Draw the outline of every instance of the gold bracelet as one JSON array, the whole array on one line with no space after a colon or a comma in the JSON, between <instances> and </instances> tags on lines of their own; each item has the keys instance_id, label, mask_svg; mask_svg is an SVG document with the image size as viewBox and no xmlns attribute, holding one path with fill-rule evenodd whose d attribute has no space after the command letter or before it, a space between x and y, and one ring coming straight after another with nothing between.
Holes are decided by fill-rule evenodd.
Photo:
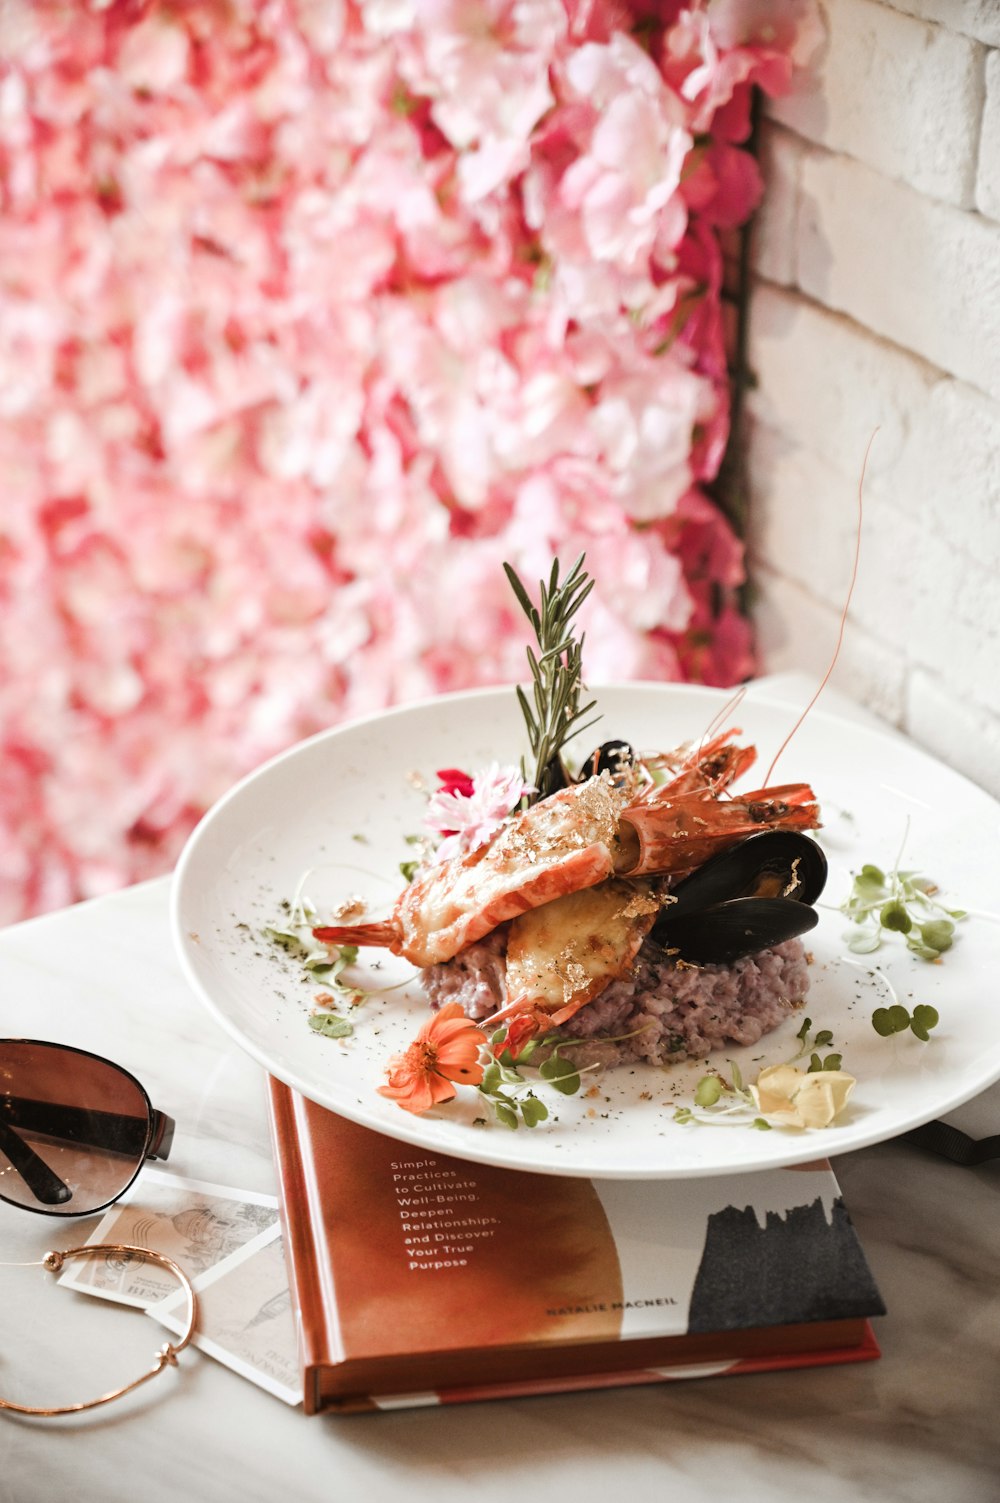
<instances>
[{"instance_id":1,"label":"gold bracelet","mask_svg":"<svg viewBox=\"0 0 1000 1503\"><path fill-rule=\"evenodd\" d=\"M195 1329L197 1317L197 1299L191 1280L174 1261L165 1255L147 1248L126 1244L101 1243L47 1252L38 1264L26 1264L21 1266L42 1266L54 1273L58 1273L66 1260L112 1253L128 1253L156 1262L173 1274L180 1282L187 1295L187 1321L185 1330L179 1340L165 1343L156 1353L153 1367L132 1382L88 1401L54 1407L27 1406L0 1398L0 1409L38 1417L47 1417L75 1413L105 1404L126 1394L157 1375L167 1367L177 1365L177 1355L189 1344Z\"/></svg>"}]
</instances>

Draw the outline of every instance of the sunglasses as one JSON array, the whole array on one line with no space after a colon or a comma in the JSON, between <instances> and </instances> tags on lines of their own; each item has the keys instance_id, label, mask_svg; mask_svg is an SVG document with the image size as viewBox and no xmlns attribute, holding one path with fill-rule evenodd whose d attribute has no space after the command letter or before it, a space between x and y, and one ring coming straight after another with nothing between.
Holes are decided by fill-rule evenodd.
<instances>
[{"instance_id":1,"label":"sunglasses","mask_svg":"<svg viewBox=\"0 0 1000 1503\"><path fill-rule=\"evenodd\" d=\"M175 1123L153 1107L144 1088L128 1071L93 1053L73 1047L33 1040L0 1040L0 1200L44 1215L71 1216L105 1210L132 1185L146 1159L165 1159L170 1151Z\"/></svg>"}]
</instances>

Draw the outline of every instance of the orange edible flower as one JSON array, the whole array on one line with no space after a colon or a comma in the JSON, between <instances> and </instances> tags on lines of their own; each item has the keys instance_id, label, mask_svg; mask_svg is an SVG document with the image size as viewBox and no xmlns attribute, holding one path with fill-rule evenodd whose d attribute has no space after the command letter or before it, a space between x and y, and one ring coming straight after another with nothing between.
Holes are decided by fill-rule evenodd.
<instances>
[{"instance_id":1,"label":"orange edible flower","mask_svg":"<svg viewBox=\"0 0 1000 1503\"><path fill-rule=\"evenodd\" d=\"M405 1110L418 1114L428 1111L435 1105L451 1100L456 1094L454 1082L478 1086L484 1073L478 1058L480 1048L486 1044L486 1036L463 1012L459 1003L453 1002L447 1004L434 1016L425 1023L405 1052L391 1059L387 1075L387 1084L378 1088L380 1094L394 1101Z\"/></svg>"}]
</instances>

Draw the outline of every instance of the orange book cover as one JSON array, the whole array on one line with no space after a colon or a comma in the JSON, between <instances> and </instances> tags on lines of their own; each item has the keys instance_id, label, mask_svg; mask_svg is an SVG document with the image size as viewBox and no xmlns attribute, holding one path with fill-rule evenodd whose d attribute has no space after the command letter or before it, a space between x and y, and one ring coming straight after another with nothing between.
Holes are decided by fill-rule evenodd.
<instances>
[{"instance_id":1,"label":"orange book cover","mask_svg":"<svg viewBox=\"0 0 1000 1503\"><path fill-rule=\"evenodd\" d=\"M387 1408L860 1360L879 1356L868 1318L885 1310L828 1164L695 1181L601 1181L520 1173L431 1154L338 1117L272 1079L271 1115L289 1270L299 1329L306 1412Z\"/></svg>"}]
</instances>

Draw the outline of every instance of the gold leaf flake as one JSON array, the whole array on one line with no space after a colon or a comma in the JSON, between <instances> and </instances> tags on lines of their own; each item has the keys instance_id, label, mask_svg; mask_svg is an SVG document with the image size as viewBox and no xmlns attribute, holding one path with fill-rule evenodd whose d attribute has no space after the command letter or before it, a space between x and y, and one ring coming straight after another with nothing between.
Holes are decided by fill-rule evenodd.
<instances>
[{"instance_id":1,"label":"gold leaf flake","mask_svg":"<svg viewBox=\"0 0 1000 1503\"><path fill-rule=\"evenodd\" d=\"M367 910L367 905L365 901L360 895L354 894L344 899L331 910L332 918L344 921L352 921L363 916Z\"/></svg>"}]
</instances>

